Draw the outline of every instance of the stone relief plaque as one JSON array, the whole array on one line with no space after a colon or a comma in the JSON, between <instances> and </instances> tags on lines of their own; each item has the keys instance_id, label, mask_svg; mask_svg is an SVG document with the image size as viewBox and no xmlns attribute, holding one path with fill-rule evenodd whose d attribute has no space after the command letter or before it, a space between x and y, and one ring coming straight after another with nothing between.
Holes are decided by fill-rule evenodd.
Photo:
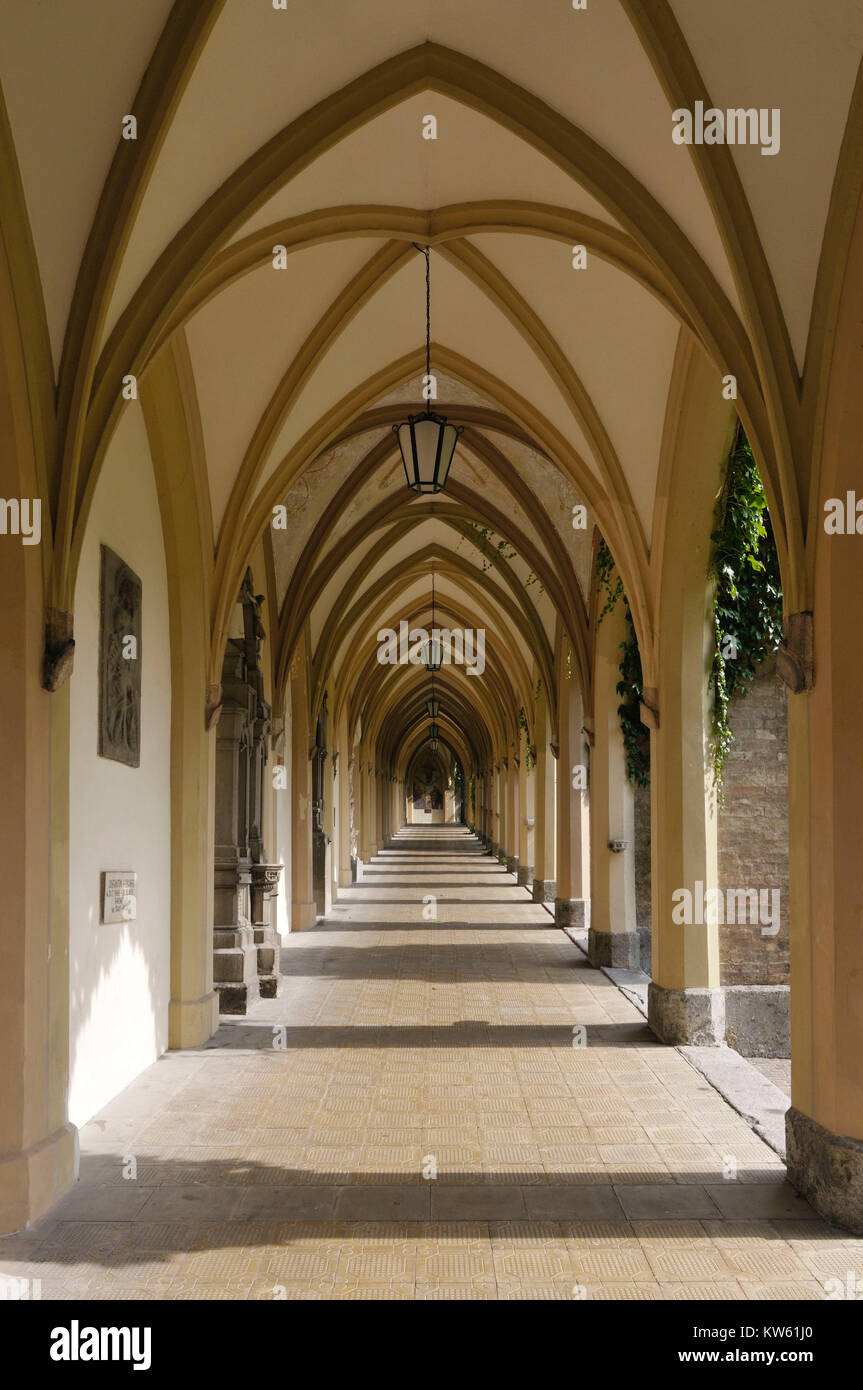
<instances>
[{"instance_id":1,"label":"stone relief plaque","mask_svg":"<svg viewBox=\"0 0 863 1390\"><path fill-rule=\"evenodd\" d=\"M136 904L137 900L136 885L137 876L135 871L105 871L102 875L102 924L112 924L136 920Z\"/></svg>"},{"instance_id":2,"label":"stone relief plaque","mask_svg":"<svg viewBox=\"0 0 863 1390\"><path fill-rule=\"evenodd\" d=\"M98 751L101 756L135 767L140 766L142 584L139 578L112 550L103 545L101 549L99 700L99 734Z\"/></svg>"}]
</instances>

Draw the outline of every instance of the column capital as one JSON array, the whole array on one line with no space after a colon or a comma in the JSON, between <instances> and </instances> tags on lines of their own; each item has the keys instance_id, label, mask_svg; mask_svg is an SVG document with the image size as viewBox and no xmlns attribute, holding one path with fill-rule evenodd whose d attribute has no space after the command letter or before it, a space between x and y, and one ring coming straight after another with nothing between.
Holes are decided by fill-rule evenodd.
<instances>
[{"instance_id":1,"label":"column capital","mask_svg":"<svg viewBox=\"0 0 863 1390\"><path fill-rule=\"evenodd\" d=\"M73 614L49 606L45 611L44 641L41 684L43 689L52 693L56 691L68 680L72 673L74 660Z\"/></svg>"},{"instance_id":2,"label":"column capital","mask_svg":"<svg viewBox=\"0 0 863 1390\"><path fill-rule=\"evenodd\" d=\"M208 731L218 723L222 709L222 687L220 683L210 683L206 688L204 718L205 729Z\"/></svg>"},{"instance_id":3,"label":"column capital","mask_svg":"<svg viewBox=\"0 0 863 1390\"><path fill-rule=\"evenodd\" d=\"M777 652L777 672L790 691L796 694L814 687L814 618L811 610L786 615L783 627L783 637Z\"/></svg>"}]
</instances>

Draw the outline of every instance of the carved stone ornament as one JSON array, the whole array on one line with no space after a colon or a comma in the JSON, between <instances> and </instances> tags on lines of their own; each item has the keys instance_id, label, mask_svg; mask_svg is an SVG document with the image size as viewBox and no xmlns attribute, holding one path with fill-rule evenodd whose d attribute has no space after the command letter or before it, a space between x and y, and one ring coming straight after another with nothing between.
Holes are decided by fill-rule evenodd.
<instances>
[{"instance_id":1,"label":"carved stone ornament","mask_svg":"<svg viewBox=\"0 0 863 1390\"><path fill-rule=\"evenodd\" d=\"M651 729L658 730L660 726L658 689L651 687L645 687L643 691L642 700L640 704L640 719L645 726Z\"/></svg>"},{"instance_id":2,"label":"carved stone ornament","mask_svg":"<svg viewBox=\"0 0 863 1390\"><path fill-rule=\"evenodd\" d=\"M59 689L72 674L74 660L73 615L64 611L47 607L45 615L45 633L41 685L46 691L53 692Z\"/></svg>"},{"instance_id":3,"label":"carved stone ornament","mask_svg":"<svg viewBox=\"0 0 863 1390\"><path fill-rule=\"evenodd\" d=\"M142 585L137 575L109 548L103 545L101 549L101 606L99 672L99 702L98 751L100 756L134 767L140 767Z\"/></svg>"},{"instance_id":4,"label":"carved stone ornament","mask_svg":"<svg viewBox=\"0 0 863 1390\"><path fill-rule=\"evenodd\" d=\"M776 656L777 672L790 691L795 694L812 688L814 684L814 635L813 614L810 610L788 615L785 621L783 635Z\"/></svg>"},{"instance_id":5,"label":"carved stone ornament","mask_svg":"<svg viewBox=\"0 0 863 1390\"><path fill-rule=\"evenodd\" d=\"M206 731L218 723L222 708L222 684L208 684L206 690L204 719Z\"/></svg>"}]
</instances>

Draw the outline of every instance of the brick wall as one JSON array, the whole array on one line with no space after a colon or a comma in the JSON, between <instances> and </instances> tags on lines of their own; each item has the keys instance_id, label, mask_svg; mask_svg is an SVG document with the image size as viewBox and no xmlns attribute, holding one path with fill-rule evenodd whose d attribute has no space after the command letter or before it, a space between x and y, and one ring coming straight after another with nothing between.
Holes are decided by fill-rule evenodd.
<instances>
[{"instance_id":1,"label":"brick wall","mask_svg":"<svg viewBox=\"0 0 863 1390\"><path fill-rule=\"evenodd\" d=\"M725 808L720 812L718 828L720 888L780 889L780 930L777 936L762 936L760 924L724 925L720 929L721 984L726 985L749 984L774 985L789 983L788 904L787 723L787 689L776 674L774 657L765 662L744 697L736 697L729 713L734 738L725 768Z\"/></svg>"}]
</instances>

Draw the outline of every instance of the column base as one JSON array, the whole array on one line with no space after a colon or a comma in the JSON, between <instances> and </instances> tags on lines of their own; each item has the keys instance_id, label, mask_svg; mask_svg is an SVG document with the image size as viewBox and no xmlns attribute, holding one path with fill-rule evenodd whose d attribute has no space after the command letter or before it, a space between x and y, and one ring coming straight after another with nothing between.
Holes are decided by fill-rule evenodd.
<instances>
[{"instance_id":1,"label":"column base","mask_svg":"<svg viewBox=\"0 0 863 1390\"><path fill-rule=\"evenodd\" d=\"M268 924L255 924L254 931L257 953L259 987L260 997L268 999L278 997L281 983L280 962L281 938Z\"/></svg>"},{"instance_id":2,"label":"column base","mask_svg":"<svg viewBox=\"0 0 863 1390\"><path fill-rule=\"evenodd\" d=\"M640 939L637 931L633 932L601 931L591 926L588 933L588 956L591 964L596 967L610 967L634 970L640 969Z\"/></svg>"},{"instance_id":3,"label":"column base","mask_svg":"<svg viewBox=\"0 0 863 1390\"><path fill-rule=\"evenodd\" d=\"M498 859L499 855L499 845L495 842L492 841L489 848L489 852L492 858Z\"/></svg>"},{"instance_id":4,"label":"column base","mask_svg":"<svg viewBox=\"0 0 863 1390\"><path fill-rule=\"evenodd\" d=\"M744 1057L791 1057L790 990L788 985L724 985L726 1017L726 1043Z\"/></svg>"},{"instance_id":5,"label":"column base","mask_svg":"<svg viewBox=\"0 0 863 1390\"><path fill-rule=\"evenodd\" d=\"M666 989L651 981L648 987L648 1026L662 1041L672 1045L719 1046L725 1042L725 995L721 988L701 988L674 990Z\"/></svg>"},{"instance_id":6,"label":"column base","mask_svg":"<svg viewBox=\"0 0 863 1390\"><path fill-rule=\"evenodd\" d=\"M519 865L517 872L517 882L519 886L531 887L534 879L534 867L531 865Z\"/></svg>"},{"instance_id":7,"label":"column base","mask_svg":"<svg viewBox=\"0 0 863 1390\"><path fill-rule=\"evenodd\" d=\"M301 902L293 901L291 905L291 932L305 930L314 926L317 920L316 905L314 901L307 901Z\"/></svg>"},{"instance_id":8,"label":"column base","mask_svg":"<svg viewBox=\"0 0 863 1390\"><path fill-rule=\"evenodd\" d=\"M219 925L215 927L213 959L214 985L219 1001L219 1012L223 1014L245 1014L250 1006L259 999L258 960L252 927L243 923L233 927Z\"/></svg>"},{"instance_id":9,"label":"column base","mask_svg":"<svg viewBox=\"0 0 863 1390\"><path fill-rule=\"evenodd\" d=\"M590 903L588 899L568 899L559 897L554 899L555 913L555 924L561 927L579 930L589 926L590 914Z\"/></svg>"},{"instance_id":10,"label":"column base","mask_svg":"<svg viewBox=\"0 0 863 1390\"><path fill-rule=\"evenodd\" d=\"M857 1235L863 1235L863 1141L849 1137L836 1135L792 1106L786 1113L787 1165L788 1179L824 1218L845 1227ZM837 1268L836 1275L844 1280L845 1270Z\"/></svg>"},{"instance_id":11,"label":"column base","mask_svg":"<svg viewBox=\"0 0 863 1390\"><path fill-rule=\"evenodd\" d=\"M26 1229L41 1217L76 1181L78 1170L78 1139L76 1127L67 1122L53 1133L23 1152L4 1156L0 1161L0 1235Z\"/></svg>"},{"instance_id":12,"label":"column base","mask_svg":"<svg viewBox=\"0 0 863 1390\"><path fill-rule=\"evenodd\" d=\"M192 1001L172 999L169 1004L169 1048L180 1049L200 1046L214 1034L218 1027L219 1005L219 995L214 989L197 1000Z\"/></svg>"},{"instance_id":13,"label":"column base","mask_svg":"<svg viewBox=\"0 0 863 1390\"><path fill-rule=\"evenodd\" d=\"M507 873L517 874L519 865L519 859L515 856L506 856L506 862Z\"/></svg>"},{"instance_id":14,"label":"column base","mask_svg":"<svg viewBox=\"0 0 863 1390\"><path fill-rule=\"evenodd\" d=\"M533 885L533 901L541 903L554 903L556 896L556 881L550 879L534 878Z\"/></svg>"}]
</instances>

